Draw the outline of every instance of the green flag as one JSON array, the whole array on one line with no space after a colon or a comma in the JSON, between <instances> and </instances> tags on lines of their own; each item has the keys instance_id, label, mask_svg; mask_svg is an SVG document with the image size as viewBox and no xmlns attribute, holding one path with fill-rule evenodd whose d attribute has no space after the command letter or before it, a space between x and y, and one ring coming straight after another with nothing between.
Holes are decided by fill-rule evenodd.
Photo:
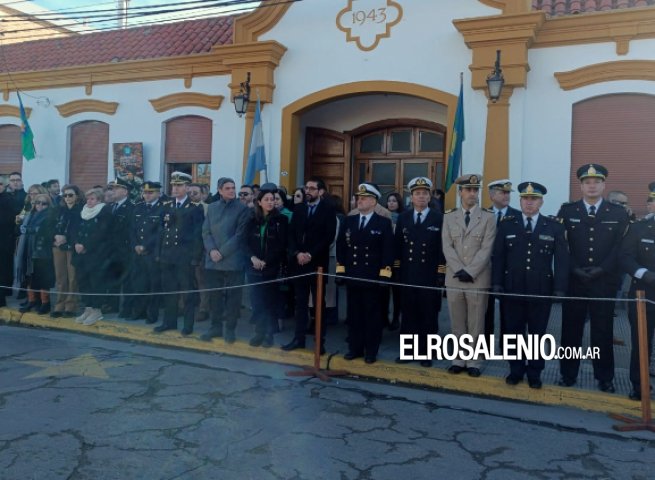
<instances>
[{"instance_id":1,"label":"green flag","mask_svg":"<svg viewBox=\"0 0 655 480\"><path fill-rule=\"evenodd\" d=\"M447 167L445 186L446 193L460 174L462 154L462 143L465 139L464 128L463 93L463 82L461 79L460 84L460 91L455 116L453 129L451 139Z\"/></svg>"},{"instance_id":2,"label":"green flag","mask_svg":"<svg viewBox=\"0 0 655 480\"><path fill-rule=\"evenodd\" d=\"M22 154L25 159L29 161L35 158L34 136L30 126L28 122L27 116L19 93L17 92L20 107L21 127L22 149Z\"/></svg>"}]
</instances>

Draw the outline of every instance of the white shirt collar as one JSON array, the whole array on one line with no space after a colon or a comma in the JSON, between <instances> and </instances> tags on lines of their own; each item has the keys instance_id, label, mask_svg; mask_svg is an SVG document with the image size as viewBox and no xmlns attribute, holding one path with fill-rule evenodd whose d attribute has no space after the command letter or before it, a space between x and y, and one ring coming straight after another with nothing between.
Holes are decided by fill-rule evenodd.
<instances>
[{"instance_id":1,"label":"white shirt collar","mask_svg":"<svg viewBox=\"0 0 655 480\"><path fill-rule=\"evenodd\" d=\"M430 210L430 208L428 207L426 208L420 212L421 214L421 218L424 219L426 218ZM414 210L414 219L416 219L419 212L415 209Z\"/></svg>"},{"instance_id":2,"label":"white shirt collar","mask_svg":"<svg viewBox=\"0 0 655 480\"><path fill-rule=\"evenodd\" d=\"M498 209L495 205L493 206L492 206L494 214L495 215L497 215L499 211L503 217L507 215L508 207L508 206L505 207L501 209Z\"/></svg>"},{"instance_id":3,"label":"white shirt collar","mask_svg":"<svg viewBox=\"0 0 655 480\"><path fill-rule=\"evenodd\" d=\"M175 200L176 206L180 204L181 204L185 203L188 197L189 196L185 196L183 199L179 200L176 198Z\"/></svg>"},{"instance_id":4,"label":"white shirt collar","mask_svg":"<svg viewBox=\"0 0 655 480\"><path fill-rule=\"evenodd\" d=\"M115 202L117 207L117 208L124 204L127 200L127 197L126 197L121 200L117 202Z\"/></svg>"},{"instance_id":5,"label":"white shirt collar","mask_svg":"<svg viewBox=\"0 0 655 480\"><path fill-rule=\"evenodd\" d=\"M602 196L593 206L597 207L595 208L596 212L598 212L603 201L603 200ZM583 200L583 202L587 211L587 213L592 205Z\"/></svg>"},{"instance_id":6,"label":"white shirt collar","mask_svg":"<svg viewBox=\"0 0 655 480\"><path fill-rule=\"evenodd\" d=\"M540 214L538 213L531 217L532 226L533 228L536 226ZM528 217L523 213L522 214L523 222L524 226L526 225Z\"/></svg>"}]
</instances>

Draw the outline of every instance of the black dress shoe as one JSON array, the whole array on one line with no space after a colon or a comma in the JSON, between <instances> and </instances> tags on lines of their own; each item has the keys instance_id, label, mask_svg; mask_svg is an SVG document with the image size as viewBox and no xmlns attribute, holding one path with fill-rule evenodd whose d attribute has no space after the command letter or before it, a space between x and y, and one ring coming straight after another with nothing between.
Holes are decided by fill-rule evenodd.
<instances>
[{"instance_id":1,"label":"black dress shoe","mask_svg":"<svg viewBox=\"0 0 655 480\"><path fill-rule=\"evenodd\" d=\"M200 339L204 341L211 341L212 339L213 338L218 337L222 337L223 333L222 328L212 327L207 332L200 336Z\"/></svg>"},{"instance_id":2,"label":"black dress shoe","mask_svg":"<svg viewBox=\"0 0 655 480\"><path fill-rule=\"evenodd\" d=\"M192 329L188 328L183 328L181 331L181 335L185 337L191 335L193 331Z\"/></svg>"},{"instance_id":3,"label":"black dress shoe","mask_svg":"<svg viewBox=\"0 0 655 480\"><path fill-rule=\"evenodd\" d=\"M294 338L292 341L282 346L281 349L285 351L290 351L301 348L305 348L305 341Z\"/></svg>"},{"instance_id":4,"label":"black dress shoe","mask_svg":"<svg viewBox=\"0 0 655 480\"><path fill-rule=\"evenodd\" d=\"M145 312L136 312L138 313L134 313L127 319L129 320L136 321L140 320L147 319L147 313Z\"/></svg>"},{"instance_id":5,"label":"black dress shoe","mask_svg":"<svg viewBox=\"0 0 655 480\"><path fill-rule=\"evenodd\" d=\"M49 313L51 308L51 304L49 303L43 303L38 309L37 313L40 315L44 315Z\"/></svg>"},{"instance_id":6,"label":"black dress shoe","mask_svg":"<svg viewBox=\"0 0 655 480\"><path fill-rule=\"evenodd\" d=\"M516 385L520 383L523 379L517 376L511 374L506 377L505 382L508 385Z\"/></svg>"},{"instance_id":7,"label":"black dress shoe","mask_svg":"<svg viewBox=\"0 0 655 480\"><path fill-rule=\"evenodd\" d=\"M365 363L368 364L372 364L376 362L377 358L374 356L366 356L365 359Z\"/></svg>"},{"instance_id":8,"label":"black dress shoe","mask_svg":"<svg viewBox=\"0 0 655 480\"><path fill-rule=\"evenodd\" d=\"M558 386L569 387L573 386L576 382L576 379L572 379L567 377L562 377L558 382Z\"/></svg>"},{"instance_id":9,"label":"black dress shoe","mask_svg":"<svg viewBox=\"0 0 655 480\"><path fill-rule=\"evenodd\" d=\"M472 367L473 368L468 368L468 375L471 377L475 378L480 377L481 373L481 372L478 368Z\"/></svg>"},{"instance_id":10,"label":"black dress shoe","mask_svg":"<svg viewBox=\"0 0 655 480\"><path fill-rule=\"evenodd\" d=\"M458 365L452 365L447 369L448 373L455 374L459 374L466 370L466 368Z\"/></svg>"},{"instance_id":11,"label":"black dress shoe","mask_svg":"<svg viewBox=\"0 0 655 480\"><path fill-rule=\"evenodd\" d=\"M34 308L37 308L41 305L37 302L30 302L25 305L20 307L19 310L20 313L25 313L30 311Z\"/></svg>"},{"instance_id":12,"label":"black dress shoe","mask_svg":"<svg viewBox=\"0 0 655 480\"><path fill-rule=\"evenodd\" d=\"M145 323L148 324L153 324L158 322L158 319L152 319L148 318Z\"/></svg>"},{"instance_id":13,"label":"black dress shoe","mask_svg":"<svg viewBox=\"0 0 655 480\"><path fill-rule=\"evenodd\" d=\"M118 315L119 317L127 320L131 320L133 315L131 312L125 311L120 311Z\"/></svg>"},{"instance_id":14,"label":"black dress shoe","mask_svg":"<svg viewBox=\"0 0 655 480\"><path fill-rule=\"evenodd\" d=\"M612 381L599 381L598 383L598 387L600 391L611 393L615 393L615 388Z\"/></svg>"},{"instance_id":15,"label":"black dress shoe","mask_svg":"<svg viewBox=\"0 0 655 480\"><path fill-rule=\"evenodd\" d=\"M65 318L72 318L77 316L77 312L73 311L64 311L61 315Z\"/></svg>"},{"instance_id":16,"label":"black dress shoe","mask_svg":"<svg viewBox=\"0 0 655 480\"><path fill-rule=\"evenodd\" d=\"M165 331L171 330L175 330L176 328L175 326L171 326L164 324L163 324L154 328L153 331L155 333L161 333Z\"/></svg>"},{"instance_id":17,"label":"black dress shoe","mask_svg":"<svg viewBox=\"0 0 655 480\"><path fill-rule=\"evenodd\" d=\"M50 312L50 317L53 318L61 318L63 315L63 313L59 311L54 311Z\"/></svg>"},{"instance_id":18,"label":"black dress shoe","mask_svg":"<svg viewBox=\"0 0 655 480\"><path fill-rule=\"evenodd\" d=\"M224 335L224 340L226 344L231 344L235 343L236 339L236 336L234 331L233 330L231 331L226 331Z\"/></svg>"},{"instance_id":19,"label":"black dress shoe","mask_svg":"<svg viewBox=\"0 0 655 480\"><path fill-rule=\"evenodd\" d=\"M635 401L641 401L641 392L638 390L632 389L630 393L629 394L628 398Z\"/></svg>"},{"instance_id":20,"label":"black dress shoe","mask_svg":"<svg viewBox=\"0 0 655 480\"><path fill-rule=\"evenodd\" d=\"M427 368L432 367L432 361L430 360L421 360L420 363L421 366Z\"/></svg>"},{"instance_id":21,"label":"black dress shoe","mask_svg":"<svg viewBox=\"0 0 655 480\"><path fill-rule=\"evenodd\" d=\"M362 356L362 354L360 354L350 351L348 351L344 356L343 358L346 360L351 361Z\"/></svg>"},{"instance_id":22,"label":"black dress shoe","mask_svg":"<svg viewBox=\"0 0 655 480\"><path fill-rule=\"evenodd\" d=\"M533 379L528 378L528 384L530 388L535 389L541 389L543 384L541 380L537 378Z\"/></svg>"},{"instance_id":23,"label":"black dress shoe","mask_svg":"<svg viewBox=\"0 0 655 480\"><path fill-rule=\"evenodd\" d=\"M408 360L402 359L399 357L398 356L395 360L395 363L400 364L407 364L411 362L413 360Z\"/></svg>"}]
</instances>

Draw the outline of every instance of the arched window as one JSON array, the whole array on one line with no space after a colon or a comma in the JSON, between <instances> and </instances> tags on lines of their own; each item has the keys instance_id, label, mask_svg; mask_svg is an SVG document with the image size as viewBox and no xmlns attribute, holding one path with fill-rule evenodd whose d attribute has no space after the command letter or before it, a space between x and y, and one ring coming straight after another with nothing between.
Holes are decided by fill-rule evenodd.
<instances>
[{"instance_id":1,"label":"arched window","mask_svg":"<svg viewBox=\"0 0 655 480\"><path fill-rule=\"evenodd\" d=\"M573 108L572 145L570 183L570 196L572 200L580 199L581 194L576 172L581 165L589 163L598 163L604 165L609 171L605 193L614 190L620 190L628 195L630 205L638 216L644 215L649 183L655 179L652 174L653 156L655 149L655 96L640 94L613 94L589 99L575 104Z\"/></svg>"},{"instance_id":2,"label":"arched window","mask_svg":"<svg viewBox=\"0 0 655 480\"><path fill-rule=\"evenodd\" d=\"M19 126L6 124L7 125L0 125L0 174L8 174L15 171L22 172L22 150L21 131Z\"/></svg>"},{"instance_id":3,"label":"arched window","mask_svg":"<svg viewBox=\"0 0 655 480\"><path fill-rule=\"evenodd\" d=\"M173 171L180 171L191 174L195 182L210 184L211 151L212 141L212 120L204 117L190 115L174 118L165 123L165 147L166 181L167 183Z\"/></svg>"},{"instance_id":4,"label":"arched window","mask_svg":"<svg viewBox=\"0 0 655 480\"><path fill-rule=\"evenodd\" d=\"M69 175L69 182L78 186L84 191L96 185L105 185L108 179L109 126L107 123L92 120L78 123L71 126L69 130L70 134Z\"/></svg>"}]
</instances>

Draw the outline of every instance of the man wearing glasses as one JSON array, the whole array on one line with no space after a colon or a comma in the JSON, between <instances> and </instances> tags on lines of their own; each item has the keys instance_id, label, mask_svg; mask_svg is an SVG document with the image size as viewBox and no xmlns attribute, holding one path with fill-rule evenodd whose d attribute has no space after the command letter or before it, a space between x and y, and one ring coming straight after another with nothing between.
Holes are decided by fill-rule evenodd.
<instances>
[{"instance_id":1,"label":"man wearing glasses","mask_svg":"<svg viewBox=\"0 0 655 480\"><path fill-rule=\"evenodd\" d=\"M12 172L9 176L9 185L7 191L12 199L14 214L15 215L19 214L23 208L27 194L23 187L22 177L21 173L17 172Z\"/></svg>"},{"instance_id":2,"label":"man wearing glasses","mask_svg":"<svg viewBox=\"0 0 655 480\"><path fill-rule=\"evenodd\" d=\"M249 208L253 208L254 194L253 188L249 185L243 185L240 189L239 194L239 198L240 202Z\"/></svg>"},{"instance_id":3,"label":"man wearing glasses","mask_svg":"<svg viewBox=\"0 0 655 480\"><path fill-rule=\"evenodd\" d=\"M6 176L0 176L0 285L11 286L13 281L13 257L15 246L15 214L13 210L13 200L10 195L6 190L8 180ZM0 307L6 306L6 296L11 296L12 292L11 288L0 288Z\"/></svg>"},{"instance_id":4,"label":"man wearing glasses","mask_svg":"<svg viewBox=\"0 0 655 480\"><path fill-rule=\"evenodd\" d=\"M326 197L327 189L323 180L315 177L307 180L305 187L305 196L306 202L297 204L291 221L288 246L290 255L289 268L290 275L300 275L316 271L318 267L322 267L327 273L330 246L335 237L337 221L335 209L330 199ZM295 334L293 340L281 348L287 351L305 347L305 336L309 317L308 310L310 291L316 303L316 297L317 279L313 276L305 276L295 280ZM321 327L321 353L324 353L325 329L325 321ZM325 296L322 300L322 318L325 318ZM321 277L321 281L325 282L325 277Z\"/></svg>"}]
</instances>

